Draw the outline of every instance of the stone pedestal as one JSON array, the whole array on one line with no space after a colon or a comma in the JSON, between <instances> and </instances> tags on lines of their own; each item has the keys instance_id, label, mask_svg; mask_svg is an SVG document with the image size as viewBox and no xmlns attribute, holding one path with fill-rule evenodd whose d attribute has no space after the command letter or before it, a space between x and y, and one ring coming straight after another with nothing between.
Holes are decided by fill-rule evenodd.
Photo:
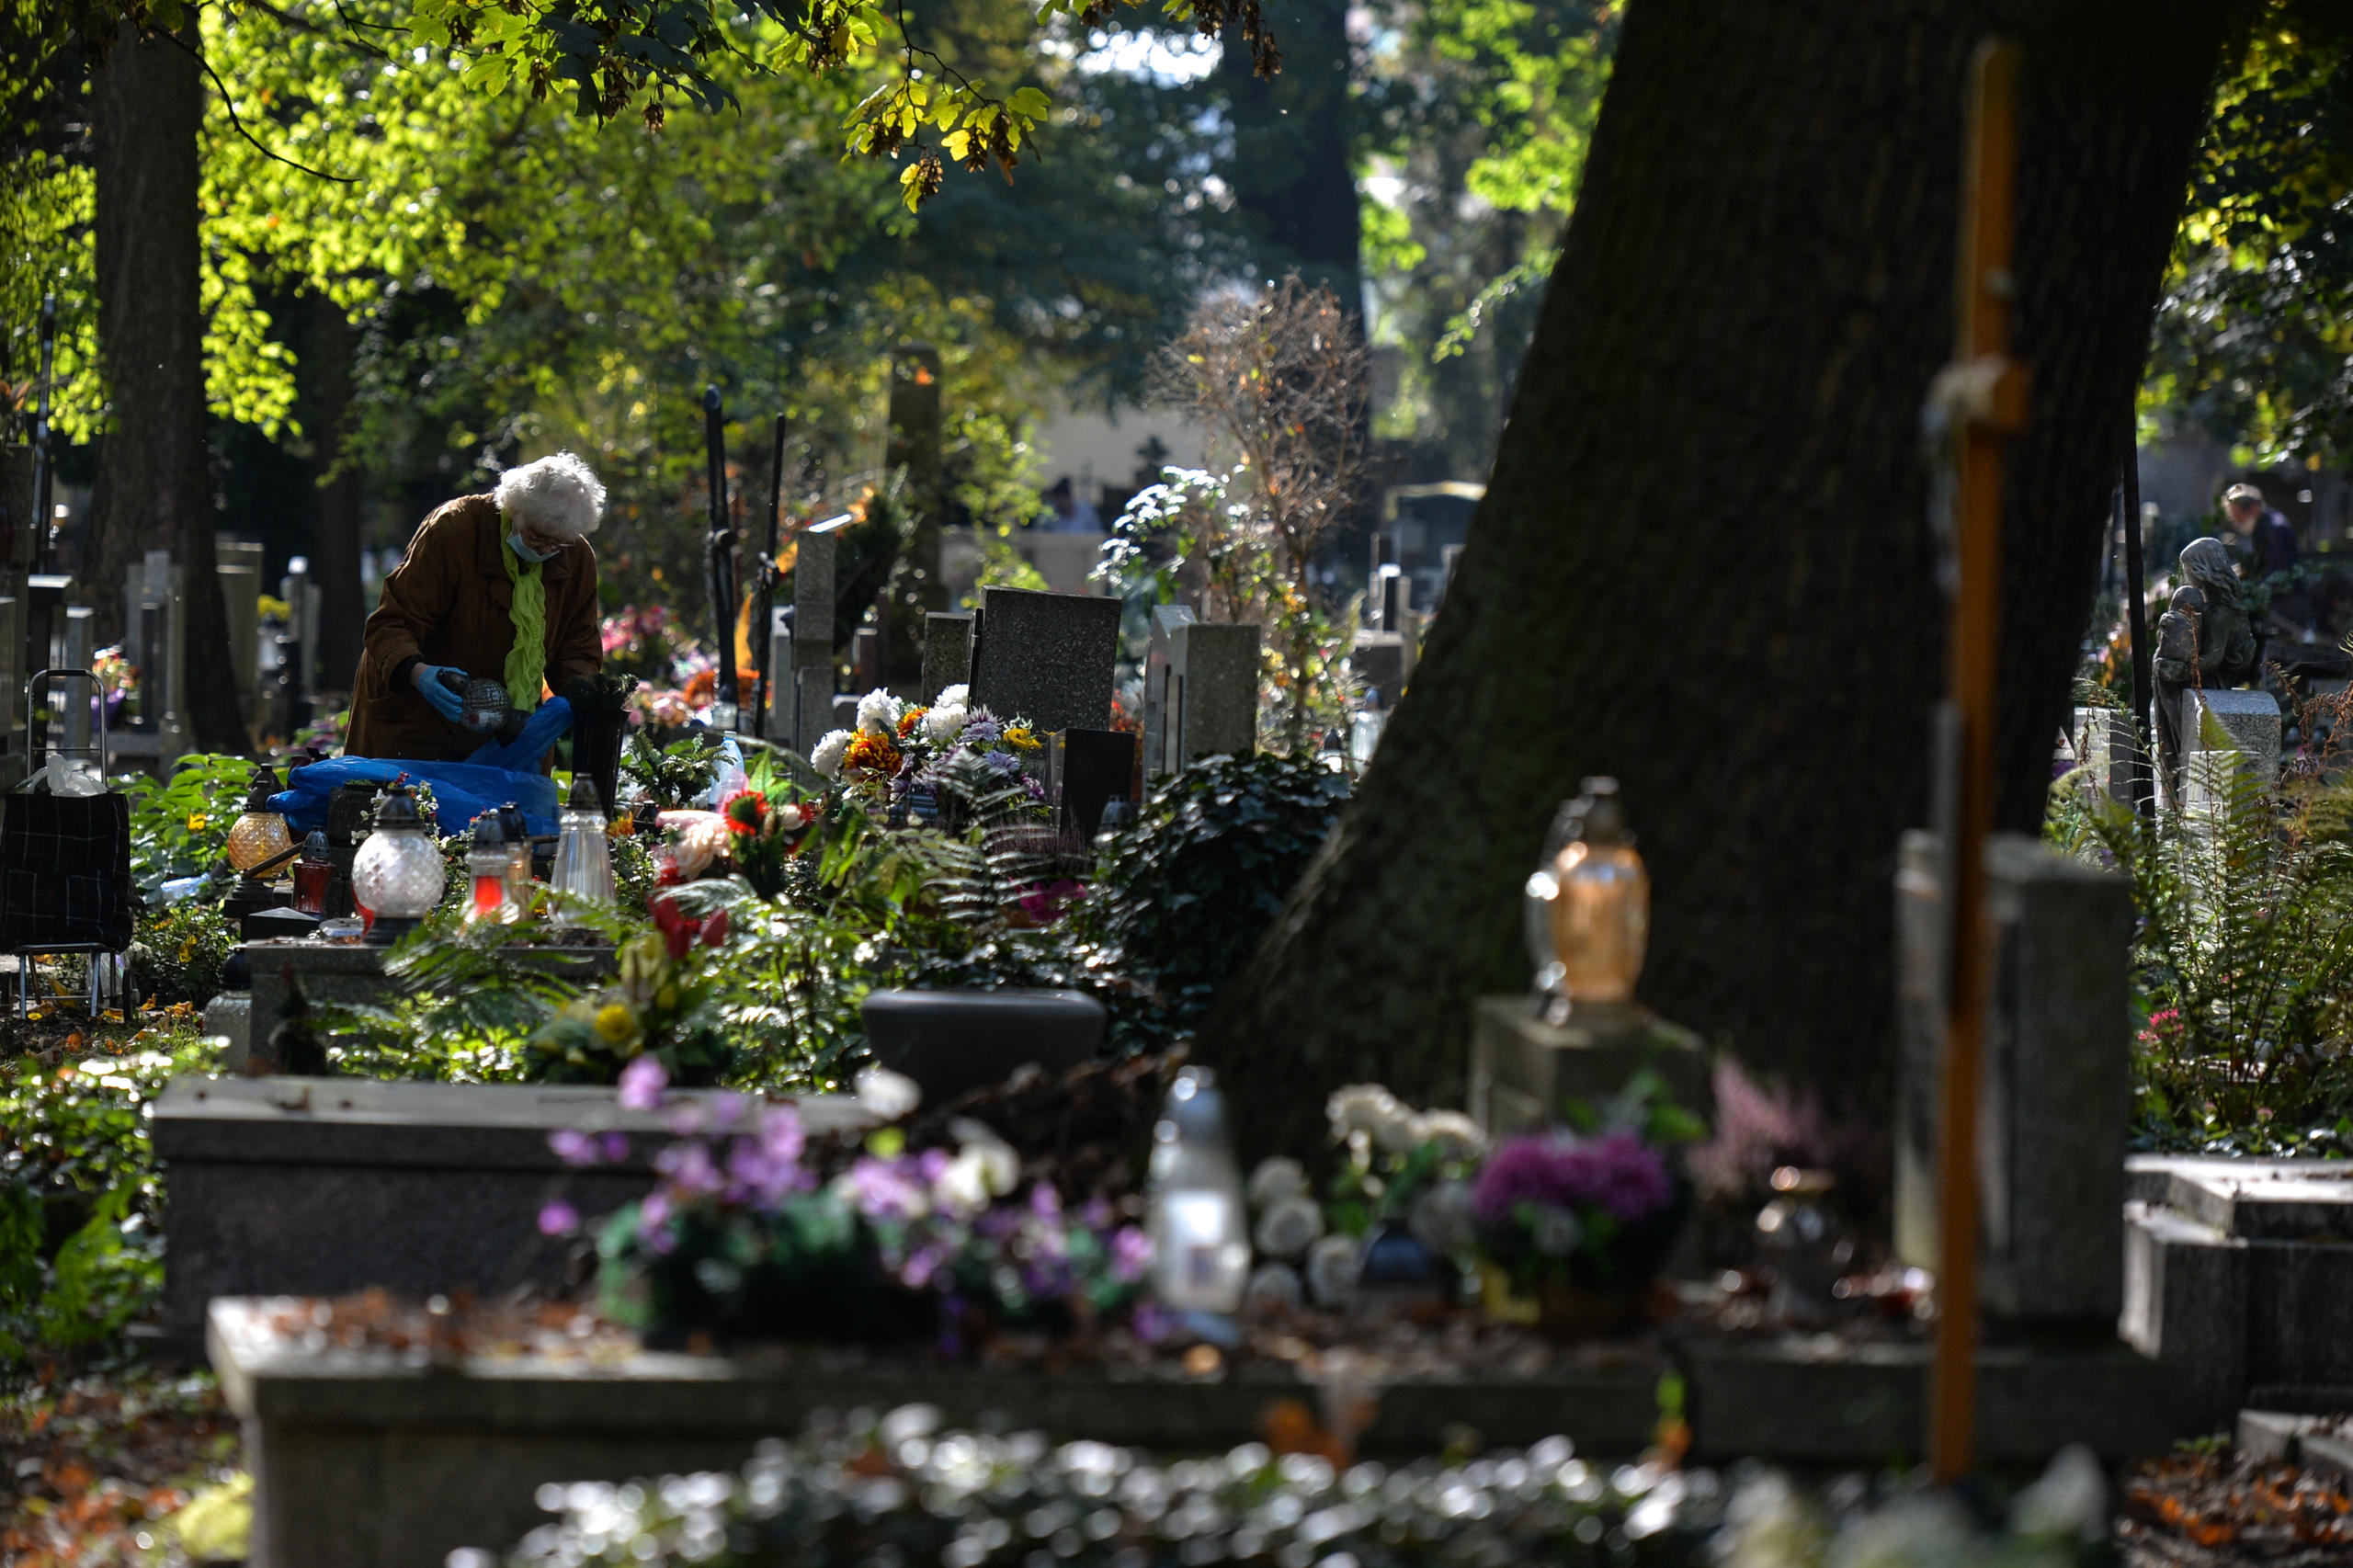
<instances>
[{"instance_id":1,"label":"stone pedestal","mask_svg":"<svg viewBox=\"0 0 2353 1568\"><path fill-rule=\"evenodd\" d=\"M1597 1108L1623 1090L1637 1071L1647 1068L1661 1076L1678 1105L1712 1119L1713 1101L1710 1058L1699 1037L1680 1027L1626 1009L1553 1025L1533 1017L1526 995L1481 997L1475 1009L1469 1094L1469 1111L1491 1134L1502 1135L1563 1121L1569 1102L1583 1102Z\"/></svg>"},{"instance_id":2,"label":"stone pedestal","mask_svg":"<svg viewBox=\"0 0 2353 1568\"><path fill-rule=\"evenodd\" d=\"M2052 852L2022 835L1996 835L1985 844L1988 909L1998 932L1979 1102L1977 1166L1983 1230L1983 1301L1993 1315L2025 1322L2113 1323L2121 1295L2119 1216L2129 1108L2131 1017L2128 958L2134 916L2129 884L2120 877ZM1898 885L1900 1076L1896 1146L1895 1241L1904 1261L1930 1268L1937 1263L1938 1109L1945 1022L1944 918L1935 839L1917 832L1904 838Z\"/></svg>"},{"instance_id":3,"label":"stone pedestal","mask_svg":"<svg viewBox=\"0 0 2353 1568\"><path fill-rule=\"evenodd\" d=\"M1002 720L1026 719L1040 734L1068 729L1107 729L1109 724L1121 606L1116 599L987 586L983 589L983 606L972 658L972 700Z\"/></svg>"}]
</instances>

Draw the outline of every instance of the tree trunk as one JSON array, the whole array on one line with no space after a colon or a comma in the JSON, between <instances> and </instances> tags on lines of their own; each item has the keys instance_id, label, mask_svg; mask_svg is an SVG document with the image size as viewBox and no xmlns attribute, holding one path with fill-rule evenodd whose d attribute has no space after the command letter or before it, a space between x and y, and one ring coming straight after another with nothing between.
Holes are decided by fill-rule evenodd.
<instances>
[{"instance_id":1,"label":"tree trunk","mask_svg":"<svg viewBox=\"0 0 2353 1568\"><path fill-rule=\"evenodd\" d=\"M1981 36L2006 22L2028 45L2019 222L2018 351L2035 375L2031 429L2013 448L2006 511L1999 825L2035 829L2093 581L2119 425L2136 386L2163 267L2230 19L2195 0L2078 0L2054 7L1647 0L1631 7L1577 203L1477 520L1412 685L1354 801L1250 966L1221 999L1199 1048L1227 1074L1246 1140L1312 1139L1326 1088L1379 1078L1415 1101L1459 1102L1472 998L1526 987L1518 892L1556 803L1587 773L1618 775L1656 890L1645 996L1662 1011L1883 1127L1893 1080L1892 876L1899 834L1927 818L1928 710L1943 686L1942 630L1917 415L1930 376L1949 357L1963 64Z\"/></svg>"},{"instance_id":2,"label":"tree trunk","mask_svg":"<svg viewBox=\"0 0 2353 1568\"><path fill-rule=\"evenodd\" d=\"M322 690L349 690L360 656L362 628L367 612L360 573L361 525L361 478L357 460L347 460L345 447L349 429L355 335L343 309L324 294L311 294L303 301L309 318L303 366L313 422L312 443L318 486L311 556L313 573L322 590L316 667Z\"/></svg>"},{"instance_id":3,"label":"tree trunk","mask_svg":"<svg viewBox=\"0 0 2353 1568\"><path fill-rule=\"evenodd\" d=\"M182 568L186 712L180 715L199 749L243 753L249 747L230 669L225 608L216 572L214 506L207 448L199 243L199 149L202 91L192 22L176 43L165 37L142 42L127 26L94 74L95 256L101 361L108 394L108 420L99 446L83 584L105 630L119 634L125 567L153 547L169 549Z\"/></svg>"}]
</instances>

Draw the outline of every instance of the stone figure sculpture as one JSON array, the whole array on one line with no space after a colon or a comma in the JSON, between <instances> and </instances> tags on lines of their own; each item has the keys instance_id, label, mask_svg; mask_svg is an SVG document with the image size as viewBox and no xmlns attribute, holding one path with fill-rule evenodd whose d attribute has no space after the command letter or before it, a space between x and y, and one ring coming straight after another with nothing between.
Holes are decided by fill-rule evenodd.
<instances>
[{"instance_id":1,"label":"stone figure sculpture","mask_svg":"<svg viewBox=\"0 0 2353 1568\"><path fill-rule=\"evenodd\" d=\"M2193 540L2178 556L2180 585L2173 593L2170 605L2158 622L2154 666L2157 735L2168 801L2179 803L2182 767L2189 739L2183 732L2188 719L2185 698L2192 689L2223 689L2245 685L2256 673L2257 646L2244 601L2242 586L2222 540L2210 537Z\"/></svg>"}]
</instances>

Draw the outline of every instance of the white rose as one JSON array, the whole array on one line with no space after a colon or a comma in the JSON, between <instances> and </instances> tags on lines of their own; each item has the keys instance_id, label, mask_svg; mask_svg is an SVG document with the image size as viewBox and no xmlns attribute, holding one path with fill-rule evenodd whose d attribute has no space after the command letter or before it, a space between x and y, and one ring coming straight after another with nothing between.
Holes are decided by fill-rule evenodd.
<instances>
[{"instance_id":1,"label":"white rose","mask_svg":"<svg viewBox=\"0 0 2353 1568\"><path fill-rule=\"evenodd\" d=\"M1321 1210L1313 1200L1304 1197L1294 1197L1279 1201L1265 1210L1254 1233L1254 1244L1260 1254L1281 1260L1296 1257L1322 1236L1325 1226Z\"/></svg>"},{"instance_id":2,"label":"white rose","mask_svg":"<svg viewBox=\"0 0 2353 1568\"><path fill-rule=\"evenodd\" d=\"M858 1073L854 1085L856 1097L864 1108L885 1122L895 1121L913 1112L921 1102L921 1090L912 1079L882 1067L870 1065Z\"/></svg>"},{"instance_id":3,"label":"white rose","mask_svg":"<svg viewBox=\"0 0 2353 1568\"><path fill-rule=\"evenodd\" d=\"M1263 1210L1289 1199L1304 1197L1309 1189L1306 1175L1299 1161L1285 1156L1270 1156L1255 1168L1248 1181L1247 1191L1251 1205Z\"/></svg>"},{"instance_id":4,"label":"white rose","mask_svg":"<svg viewBox=\"0 0 2353 1568\"><path fill-rule=\"evenodd\" d=\"M1376 1133L1381 1126L1404 1113L1401 1106L1384 1086L1375 1084L1347 1085L1334 1092L1327 1100L1327 1114L1336 1141L1344 1141L1354 1132Z\"/></svg>"},{"instance_id":5,"label":"white rose","mask_svg":"<svg viewBox=\"0 0 2353 1568\"><path fill-rule=\"evenodd\" d=\"M1306 1280L1318 1304L1331 1309L1345 1306L1354 1293L1360 1267L1360 1244L1356 1238L1341 1235L1327 1235L1314 1244L1308 1253L1305 1268Z\"/></svg>"},{"instance_id":6,"label":"white rose","mask_svg":"<svg viewBox=\"0 0 2353 1568\"><path fill-rule=\"evenodd\" d=\"M821 738L810 754L810 762L814 769L828 779L839 781L847 751L853 738L851 732L845 730L834 730Z\"/></svg>"},{"instance_id":7,"label":"white rose","mask_svg":"<svg viewBox=\"0 0 2353 1568\"><path fill-rule=\"evenodd\" d=\"M1422 1118L1408 1108L1392 1102L1389 1114L1378 1117L1368 1130L1375 1144L1385 1153L1401 1156L1409 1154L1418 1148L1424 1141Z\"/></svg>"},{"instance_id":8,"label":"white rose","mask_svg":"<svg viewBox=\"0 0 2353 1568\"><path fill-rule=\"evenodd\" d=\"M1244 1294L1244 1308L1262 1312L1290 1312L1297 1310L1302 1303L1305 1294L1298 1273L1287 1264L1270 1263L1259 1266L1249 1277Z\"/></svg>"},{"instance_id":9,"label":"white rose","mask_svg":"<svg viewBox=\"0 0 2353 1568\"><path fill-rule=\"evenodd\" d=\"M1438 1142L1441 1158L1452 1161L1475 1159L1483 1154L1486 1147L1485 1135L1475 1120L1464 1113L1449 1110L1425 1111L1418 1119L1420 1141Z\"/></svg>"},{"instance_id":10,"label":"white rose","mask_svg":"<svg viewBox=\"0 0 2353 1568\"><path fill-rule=\"evenodd\" d=\"M787 833L797 832L807 824L809 817L805 809L798 804L787 804L776 807L773 813L779 831Z\"/></svg>"},{"instance_id":11,"label":"white rose","mask_svg":"<svg viewBox=\"0 0 2353 1568\"><path fill-rule=\"evenodd\" d=\"M895 739L902 706L887 690L878 689L870 692L859 700L857 710L858 726L885 739Z\"/></svg>"}]
</instances>

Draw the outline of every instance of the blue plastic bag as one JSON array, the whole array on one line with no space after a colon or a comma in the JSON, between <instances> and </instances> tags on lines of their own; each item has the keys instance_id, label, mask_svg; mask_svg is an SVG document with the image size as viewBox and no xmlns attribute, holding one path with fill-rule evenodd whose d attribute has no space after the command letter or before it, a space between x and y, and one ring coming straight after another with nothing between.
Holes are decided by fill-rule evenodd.
<instances>
[{"instance_id":1,"label":"blue plastic bag","mask_svg":"<svg viewBox=\"0 0 2353 1568\"><path fill-rule=\"evenodd\" d=\"M297 837L326 825L330 795L338 785L354 782L390 783L399 779L431 784L437 803L437 829L443 836L462 831L482 812L511 801L520 808L531 835L554 836L560 830L558 794L553 780L532 766L571 725L570 705L561 698L551 699L534 713L517 740L504 747L487 744L463 763L407 759L342 757L317 762L292 771L288 790L271 797L271 808L284 816Z\"/></svg>"}]
</instances>

